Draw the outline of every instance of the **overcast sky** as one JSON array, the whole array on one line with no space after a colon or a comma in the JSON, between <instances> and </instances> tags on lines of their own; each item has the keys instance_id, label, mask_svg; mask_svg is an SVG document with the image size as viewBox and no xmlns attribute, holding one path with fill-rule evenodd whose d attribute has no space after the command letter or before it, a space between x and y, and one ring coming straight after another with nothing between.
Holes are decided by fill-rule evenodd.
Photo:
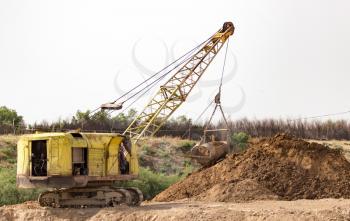
<instances>
[{"instance_id":1,"label":"overcast sky","mask_svg":"<svg viewBox=\"0 0 350 221\"><path fill-rule=\"evenodd\" d=\"M350 46L350 2L346 0L247 0L188 1L183 0L171 1L92 1L83 0L51 1L31 1L1 0L0 8L0 104L15 109L30 123L43 120L50 121L71 116L78 110L92 109L103 103L114 99L124 91L146 78L149 73L144 70L158 71L175 56L179 56L187 51L219 29L225 21L232 21L237 29L230 41L226 77L222 99L226 110L233 119L244 117L253 118L293 118L338 112L350 110L349 98L350 66L349 58ZM209 98L213 97L217 86L212 84L212 80L218 80L222 69L224 49L201 79L201 83L193 93L189 102L181 107L176 115L185 114L194 119L206 106ZM149 98L150 93L133 107L140 109ZM342 115L347 119L350 115Z\"/></svg>"}]
</instances>

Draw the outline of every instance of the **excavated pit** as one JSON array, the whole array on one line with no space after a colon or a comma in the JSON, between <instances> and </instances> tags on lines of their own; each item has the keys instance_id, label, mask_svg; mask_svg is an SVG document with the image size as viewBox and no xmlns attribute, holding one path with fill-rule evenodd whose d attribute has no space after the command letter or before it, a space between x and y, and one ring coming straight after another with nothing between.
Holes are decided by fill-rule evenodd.
<instances>
[{"instance_id":1,"label":"excavated pit","mask_svg":"<svg viewBox=\"0 0 350 221\"><path fill-rule=\"evenodd\" d=\"M152 201L165 202L189 198L194 200L207 201L234 202L242 202L254 200L262 200L275 199L286 200L309 199L332 198L350 198L350 164L343 155L341 150L331 149L320 144L312 143L284 134L280 134L271 138L261 139L255 143L251 143L249 148L244 152L227 156L224 160L212 166L193 173L183 180L171 186L167 189L156 196Z\"/></svg>"}]
</instances>

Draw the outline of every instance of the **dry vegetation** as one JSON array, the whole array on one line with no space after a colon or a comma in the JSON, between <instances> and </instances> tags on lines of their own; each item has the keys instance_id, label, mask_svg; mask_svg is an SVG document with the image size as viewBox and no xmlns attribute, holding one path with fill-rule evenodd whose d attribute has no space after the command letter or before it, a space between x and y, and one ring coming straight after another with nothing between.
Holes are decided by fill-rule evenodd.
<instances>
[{"instance_id":1,"label":"dry vegetation","mask_svg":"<svg viewBox=\"0 0 350 221\"><path fill-rule=\"evenodd\" d=\"M333 120L325 121L316 121L294 120L280 120L272 119L254 120L242 119L236 121L230 122L230 126L233 131L239 131L244 132L254 137L270 137L275 135L279 133L288 133L300 138L308 139L327 140L335 139L336 140L350 140L350 123L344 120L332 121Z\"/></svg>"},{"instance_id":2,"label":"dry vegetation","mask_svg":"<svg viewBox=\"0 0 350 221\"><path fill-rule=\"evenodd\" d=\"M15 135L10 134L8 135L0 135L0 148L8 145L11 146L15 146L17 142L19 137Z\"/></svg>"},{"instance_id":3,"label":"dry vegetation","mask_svg":"<svg viewBox=\"0 0 350 221\"><path fill-rule=\"evenodd\" d=\"M18 138L18 136L12 135L0 135L0 169L3 168L14 168L16 160L16 146Z\"/></svg>"},{"instance_id":4,"label":"dry vegetation","mask_svg":"<svg viewBox=\"0 0 350 221\"><path fill-rule=\"evenodd\" d=\"M146 139L140 142L140 166L151 169L153 171L163 173L168 175L175 174L181 174L188 173L193 170L193 165L188 158L184 157L196 143L190 140L183 140L178 138L170 137L157 137L150 139Z\"/></svg>"}]
</instances>

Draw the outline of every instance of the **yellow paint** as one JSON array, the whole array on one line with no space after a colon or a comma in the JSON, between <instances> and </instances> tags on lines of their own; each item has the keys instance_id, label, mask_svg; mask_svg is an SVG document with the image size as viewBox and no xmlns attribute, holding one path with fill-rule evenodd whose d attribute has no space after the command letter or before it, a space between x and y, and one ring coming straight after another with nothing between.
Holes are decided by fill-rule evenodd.
<instances>
[{"instance_id":1,"label":"yellow paint","mask_svg":"<svg viewBox=\"0 0 350 221\"><path fill-rule=\"evenodd\" d=\"M36 133L38 134L25 135L20 138L17 149L17 174L22 175L31 176L31 142L37 140L47 140L47 166L48 176L72 176L72 147L87 148L88 150L88 166L89 176L115 176L120 175L118 156L119 147L122 141L125 137L119 134L99 133L80 133L83 137L74 137L69 133ZM130 166L130 173L136 175L138 172L138 162L136 149L132 148L132 156L128 158Z\"/></svg>"},{"instance_id":2,"label":"yellow paint","mask_svg":"<svg viewBox=\"0 0 350 221\"><path fill-rule=\"evenodd\" d=\"M114 175L118 175L119 167L118 155L119 151L119 146L122 140L118 137L115 137L114 139L113 137L108 147L107 166L106 173L109 176Z\"/></svg>"},{"instance_id":3,"label":"yellow paint","mask_svg":"<svg viewBox=\"0 0 350 221\"><path fill-rule=\"evenodd\" d=\"M48 163L48 167L49 175L60 175L60 173L63 173L67 171L62 171L61 164L61 163L59 160L59 158L62 153L60 154L60 148L59 142L61 140L55 137L56 138L53 138L49 139L49 153L47 157L49 159Z\"/></svg>"},{"instance_id":4,"label":"yellow paint","mask_svg":"<svg viewBox=\"0 0 350 221\"><path fill-rule=\"evenodd\" d=\"M26 174L30 173L29 162L29 143L27 139L24 138L19 140L17 146L21 148L17 148L17 174Z\"/></svg>"},{"instance_id":5,"label":"yellow paint","mask_svg":"<svg viewBox=\"0 0 350 221\"><path fill-rule=\"evenodd\" d=\"M130 170L131 174L138 175L139 171L138 157L137 154L138 153L137 149L137 145L136 143L132 143L132 147L131 152L132 156L130 158Z\"/></svg>"}]
</instances>

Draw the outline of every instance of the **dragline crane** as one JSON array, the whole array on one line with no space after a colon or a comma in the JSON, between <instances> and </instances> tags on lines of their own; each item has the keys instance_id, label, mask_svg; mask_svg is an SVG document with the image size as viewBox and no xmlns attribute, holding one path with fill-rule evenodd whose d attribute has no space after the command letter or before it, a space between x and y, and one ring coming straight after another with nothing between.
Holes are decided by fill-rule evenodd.
<instances>
[{"instance_id":1,"label":"dragline crane","mask_svg":"<svg viewBox=\"0 0 350 221\"><path fill-rule=\"evenodd\" d=\"M140 190L136 188L129 188L115 187L116 181L137 179L139 168L137 153L137 143L142 137L154 135L174 112L184 103L191 92L220 50L234 32L233 22L226 22L219 30L205 41L179 59L160 72L151 77L152 82L132 96L139 95L148 90L148 86L159 82L170 74L174 74L159 89L151 100L126 129L123 134L113 133L89 133L77 131L48 133L41 133L25 135L20 138L17 147L17 188L45 188L56 189L41 193L39 200L40 206L59 207L79 207L83 206L91 207L116 206L122 204L138 206L142 202L143 196ZM130 99L130 97L121 102L118 100L102 105L98 110L111 111L121 109L124 103ZM171 67L170 72L164 70Z\"/></svg>"}]
</instances>

